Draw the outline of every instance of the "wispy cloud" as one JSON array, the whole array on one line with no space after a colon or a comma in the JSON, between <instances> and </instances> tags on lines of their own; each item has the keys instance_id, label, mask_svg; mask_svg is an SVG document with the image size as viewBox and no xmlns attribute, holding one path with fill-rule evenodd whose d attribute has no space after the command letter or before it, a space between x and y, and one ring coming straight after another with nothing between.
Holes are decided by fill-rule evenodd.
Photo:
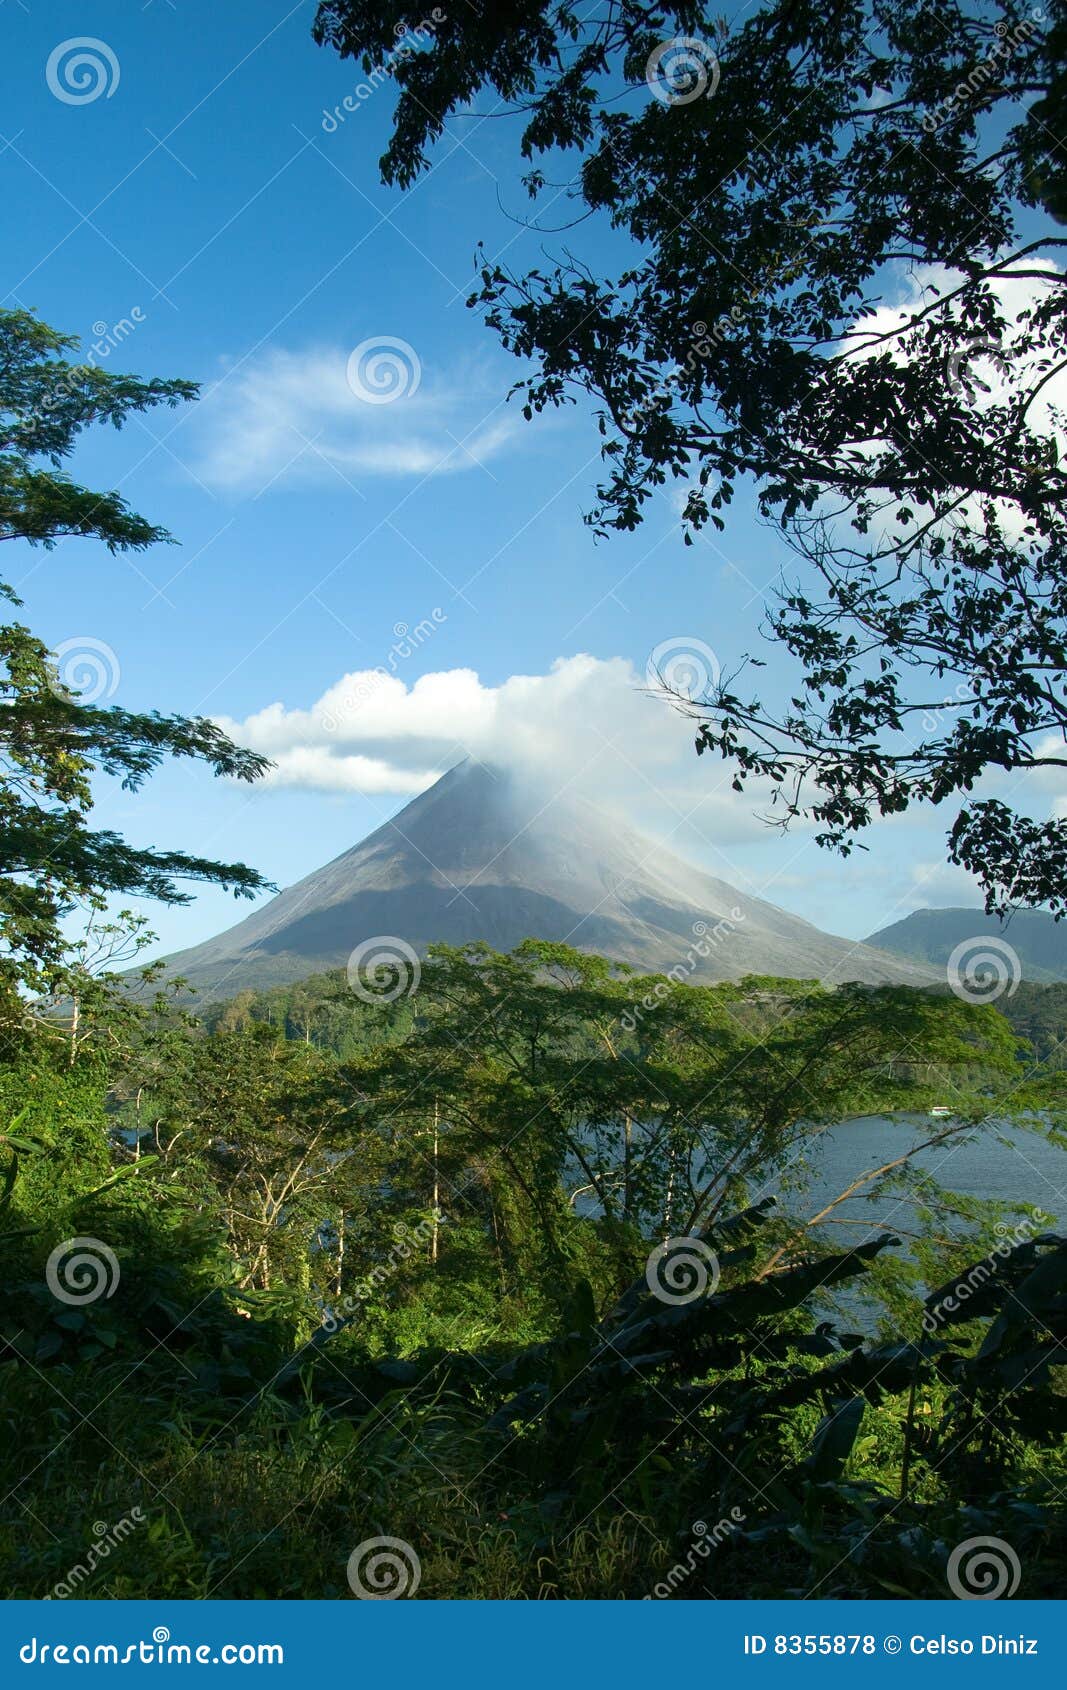
<instances>
[{"instance_id":1,"label":"wispy cloud","mask_svg":"<svg viewBox=\"0 0 1067 1690\"><path fill-rule=\"evenodd\" d=\"M447 369L424 367L414 346L393 337L379 335L351 347L319 345L298 350L273 349L227 375L206 391L195 422L200 432L194 471L206 484L231 492L258 492L270 486L317 485L336 476L357 484L366 477L423 477L482 467L508 446L521 427L521 419L500 402L502 388L475 362Z\"/></svg>"}]
</instances>

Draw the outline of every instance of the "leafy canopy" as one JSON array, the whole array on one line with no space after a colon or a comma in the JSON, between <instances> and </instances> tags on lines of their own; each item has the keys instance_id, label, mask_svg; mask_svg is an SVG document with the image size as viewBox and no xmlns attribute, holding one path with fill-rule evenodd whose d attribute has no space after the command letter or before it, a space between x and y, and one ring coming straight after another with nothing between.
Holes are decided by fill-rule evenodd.
<instances>
[{"instance_id":1,"label":"leafy canopy","mask_svg":"<svg viewBox=\"0 0 1067 1690\"><path fill-rule=\"evenodd\" d=\"M488 259L472 300L523 364L526 415L588 395L596 406L606 470L590 520L600 532L637 527L657 489L681 483L689 527L722 526L742 480L802 560L796 582L783 582L765 631L795 658L795 695L766 701L740 662L706 698L679 701L697 717L697 745L734 761L738 788L755 776L770 779L781 823L810 814L824 844L847 852L871 820L923 800L958 804L948 838L951 858L980 877L990 908L1044 901L1065 908L1067 822L1035 822L1001 797L969 798L981 774L1063 767L1067 546L1064 475L1051 384L1064 367L1066 171L1065 0L929 4L927 0L765 0L728 25L695 6L611 0L591 11L557 0L449 9L415 53L391 54L396 37L417 24L419 8L396 0L322 0L314 28L318 41L388 69L398 88L395 131L382 163L385 180L410 185L449 116L474 99L519 111L528 190L577 202L564 256L522 275ZM605 275L581 256L581 222L594 214L633 239L632 263Z\"/></svg>"},{"instance_id":2,"label":"leafy canopy","mask_svg":"<svg viewBox=\"0 0 1067 1690\"><path fill-rule=\"evenodd\" d=\"M77 904L100 910L109 894L150 896L171 904L189 901L180 879L222 884L247 897L265 887L255 870L179 851L133 847L111 830L91 829L92 776L102 771L135 792L167 755L205 762L218 774L251 782L265 770L265 759L236 747L210 720L83 703L64 683L46 644L19 621L0 624L0 986L8 995L21 985L47 992L62 969L66 948L60 921ZM65 538L97 540L113 552L140 550L170 537L130 509L118 492L94 492L70 479L60 467L84 430L101 421L120 427L131 414L195 397L195 385L185 381L141 380L66 359L76 345L26 311L0 311L0 541L52 547ZM16 607L21 601L0 581L0 595Z\"/></svg>"},{"instance_id":3,"label":"leafy canopy","mask_svg":"<svg viewBox=\"0 0 1067 1690\"><path fill-rule=\"evenodd\" d=\"M1064 1109L1020 1091L1013 1039L997 1009L926 993L758 979L708 988L633 974L564 946L530 941L506 957L482 947L436 948L405 1010L349 992L356 1055L332 979L235 1000L206 1026L185 1015L134 1037L34 1037L15 1063L0 1061L0 1358L4 1363L0 1479L26 1500L15 1530L0 1534L0 1563L15 1594L145 1595L343 1595L355 1521L381 1520L422 1555L425 1595L536 1596L712 1595L923 1596L944 1589L950 1548L979 1532L1013 1546L1032 1596L1062 1585L1062 1386L1067 1246L1032 1208L1010 1230L993 1219L1006 1212L871 1167L857 1184L883 1200L867 1219L831 1204L804 1218L802 1151L819 1137L821 1114L950 1096L958 1114L921 1134L950 1148L995 1109ZM147 1516L138 1540L85 1570L86 1518L104 1517L120 1493ZM86 973L137 946L137 934L100 927L80 963ZM898 1239L909 1240L911 1294L885 1298ZM705 1190L697 1234L649 1247L687 1217L679 1203ZM837 1328L835 1303L848 1320L885 1308L883 1336ZM78 1262L101 1294L78 1301L65 1295ZM707 1526L708 1556L692 1553L696 1520ZM600 1189L580 1197L583 1155ZM899 1122L902 1158L916 1138Z\"/></svg>"}]
</instances>

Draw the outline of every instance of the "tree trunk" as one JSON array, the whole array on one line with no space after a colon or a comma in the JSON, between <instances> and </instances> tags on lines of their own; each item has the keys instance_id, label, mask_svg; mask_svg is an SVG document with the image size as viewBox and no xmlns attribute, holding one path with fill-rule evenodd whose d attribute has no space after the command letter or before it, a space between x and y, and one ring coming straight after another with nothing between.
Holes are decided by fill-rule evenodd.
<instances>
[{"instance_id":1,"label":"tree trunk","mask_svg":"<svg viewBox=\"0 0 1067 1690\"><path fill-rule=\"evenodd\" d=\"M435 1098L433 1137L433 1186L432 1209L431 1256L432 1265L436 1268L438 1259L439 1237L439 1170L438 1155L439 1133L439 1102Z\"/></svg>"}]
</instances>

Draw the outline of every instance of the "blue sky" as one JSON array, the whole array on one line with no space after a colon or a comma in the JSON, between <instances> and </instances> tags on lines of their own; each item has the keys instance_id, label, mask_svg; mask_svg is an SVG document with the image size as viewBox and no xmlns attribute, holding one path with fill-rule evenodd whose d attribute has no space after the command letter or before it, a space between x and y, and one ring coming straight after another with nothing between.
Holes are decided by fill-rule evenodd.
<instances>
[{"instance_id":1,"label":"blue sky","mask_svg":"<svg viewBox=\"0 0 1067 1690\"><path fill-rule=\"evenodd\" d=\"M376 164L389 132L390 92L377 90L331 129L322 119L358 87L359 69L311 43L314 0L86 2L0 0L3 96L0 155L5 210L4 303L31 306L57 327L101 344L107 366L202 381L204 401L86 440L75 469L94 484L118 486L138 510L171 529L180 544L124 560L79 541L20 555L8 566L32 626L57 647L95 639L115 654L115 702L253 722L265 748L289 747L285 778L250 794L194 768L169 768L134 798L101 786L96 819L139 841L247 860L284 885L356 842L466 746L484 752L545 729L542 756L572 756L585 728L616 744L610 771L590 764L585 745L567 774L625 806L634 819L719 873L838 932L859 937L918 904L978 901L965 878L942 869L944 825L922 816L874 829L869 851L841 864L799 834L771 833L727 792L722 768L689 755L686 725L634 687L658 645L713 651L725 667L756 648L760 603L784 559L741 501L725 534L683 547L676 496L663 496L638 534L596 543L581 521L598 476L597 435L577 410L526 426L503 398L519 369L466 304L478 241L518 265L551 256L576 237L528 231L509 121L470 114L451 123L428 175L406 194L380 186ZM392 672L338 781L319 778L331 751L312 707L346 675L386 667ZM49 88L48 59L61 44L87 36L107 44L107 94L72 104ZM195 943L247 911L213 890L183 912L151 911L164 950ZM400 398L382 405L354 351L398 342ZM432 627L410 656L395 657L396 628ZM400 696L428 674L446 675L417 709ZM549 229L572 216L563 199L538 211ZM584 249L609 259L608 237L585 229ZM512 676L550 677L524 692ZM607 667L574 668L583 653Z\"/></svg>"}]
</instances>

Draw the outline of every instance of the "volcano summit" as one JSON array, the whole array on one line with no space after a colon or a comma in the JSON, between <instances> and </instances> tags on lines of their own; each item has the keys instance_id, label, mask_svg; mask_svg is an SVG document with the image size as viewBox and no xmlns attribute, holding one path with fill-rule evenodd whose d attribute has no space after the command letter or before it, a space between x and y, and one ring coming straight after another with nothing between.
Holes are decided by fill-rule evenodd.
<instances>
[{"instance_id":1,"label":"volcano summit","mask_svg":"<svg viewBox=\"0 0 1067 1690\"><path fill-rule=\"evenodd\" d=\"M627 963L642 972L666 972L683 965L687 978L706 983L754 973L823 980L924 985L935 977L925 965L829 934L690 865L647 836L619 825L585 800L564 795L534 798L508 773L468 760L453 769L360 843L283 892L223 934L167 959L167 973L184 976L203 1001L294 981L325 970L343 968L356 944L378 935L400 938L421 952L434 941L458 944L482 939L495 949L508 950L528 937L556 940Z\"/></svg>"}]
</instances>

